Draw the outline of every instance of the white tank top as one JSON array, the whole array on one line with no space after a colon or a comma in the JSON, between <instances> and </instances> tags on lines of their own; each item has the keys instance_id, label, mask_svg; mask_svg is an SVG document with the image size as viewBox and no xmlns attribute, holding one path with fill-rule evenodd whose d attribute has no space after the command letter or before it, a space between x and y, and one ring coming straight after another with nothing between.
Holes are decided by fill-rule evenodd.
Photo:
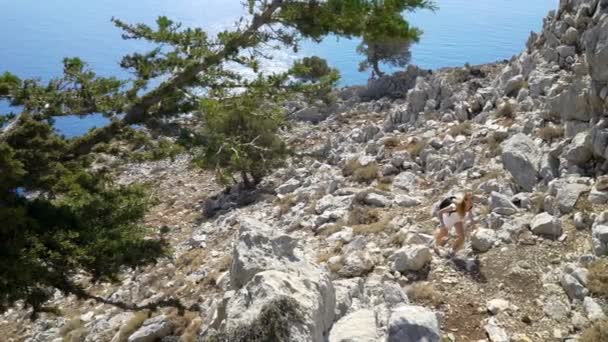
<instances>
[{"instance_id":1,"label":"white tank top","mask_svg":"<svg viewBox=\"0 0 608 342\"><path fill-rule=\"evenodd\" d=\"M451 204L449 208L450 208L451 212L443 213L443 219L444 225L448 228L449 228L453 227L456 223L463 222L464 218L456 211L456 207L455 204Z\"/></svg>"}]
</instances>

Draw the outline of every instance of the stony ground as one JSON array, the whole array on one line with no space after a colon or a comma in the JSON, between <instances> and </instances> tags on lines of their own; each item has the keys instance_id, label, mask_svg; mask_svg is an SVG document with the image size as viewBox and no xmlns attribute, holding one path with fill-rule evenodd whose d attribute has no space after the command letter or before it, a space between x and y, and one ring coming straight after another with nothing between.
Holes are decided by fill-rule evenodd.
<instances>
[{"instance_id":1,"label":"stony ground","mask_svg":"<svg viewBox=\"0 0 608 342\"><path fill-rule=\"evenodd\" d=\"M608 288L608 176L608 119L608 3L596 0L560 1L560 8L545 19L542 33L530 35L526 51L508 61L479 66L438 70L432 73L412 67L403 72L359 87L336 90L336 103L330 107L311 107L297 101L288 105L295 126L284 135L296 153L285 166L266 178L257 191L246 191L237 186L227 191L215 184L212 175L189 167L187 155L174 160L128 165L116 171L120 182L146 182L158 202L145 221L159 231L166 226L172 256L144 269L126 270L119 284L90 285L90 292L114 300L143 304L160 299L177 298L187 309L184 313L170 307L154 312L124 312L111 306L56 296L55 303L62 315L46 314L36 322L27 321L27 312L16 308L0 317L0 332L6 341L205 341L215 336L224 341L249 341L256 334L287 332L291 341L576 341L599 341L603 338L582 331L606 319ZM433 233L439 222L432 214L434 206L449 194L468 190L475 194L474 223L468 226L466 247L452 260L433 248ZM299 318L285 316L296 306ZM291 323L267 325L267 321Z\"/></svg>"}]
</instances>

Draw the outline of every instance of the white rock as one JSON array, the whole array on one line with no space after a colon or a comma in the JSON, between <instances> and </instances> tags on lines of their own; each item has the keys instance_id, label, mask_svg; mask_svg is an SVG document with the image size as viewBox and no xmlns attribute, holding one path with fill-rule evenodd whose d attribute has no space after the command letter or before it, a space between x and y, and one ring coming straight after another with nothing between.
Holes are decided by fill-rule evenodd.
<instances>
[{"instance_id":1,"label":"white rock","mask_svg":"<svg viewBox=\"0 0 608 342\"><path fill-rule=\"evenodd\" d=\"M405 190L412 191L415 187L417 182L415 174L410 172L403 172L395 177L393 181L393 185L398 188Z\"/></svg>"},{"instance_id":2,"label":"white rock","mask_svg":"<svg viewBox=\"0 0 608 342\"><path fill-rule=\"evenodd\" d=\"M474 250L481 252L485 252L492 248L497 241L496 232L490 229L479 228L472 234L471 239L471 245Z\"/></svg>"},{"instance_id":3,"label":"white rock","mask_svg":"<svg viewBox=\"0 0 608 342\"><path fill-rule=\"evenodd\" d=\"M407 208L413 207L417 206L421 204L421 201L417 198L406 195L397 195L396 197L395 195L394 203L399 206Z\"/></svg>"},{"instance_id":4,"label":"white rock","mask_svg":"<svg viewBox=\"0 0 608 342\"><path fill-rule=\"evenodd\" d=\"M301 182L299 180L295 179L291 179L289 180L278 187L277 186L276 192L279 194L286 194L290 193L294 191L301 186Z\"/></svg>"},{"instance_id":5,"label":"white rock","mask_svg":"<svg viewBox=\"0 0 608 342\"><path fill-rule=\"evenodd\" d=\"M562 232L561 221L558 219L547 213L542 213L535 216L531 223L531 228L533 233L537 235L541 235L548 236L555 238L560 236Z\"/></svg>"},{"instance_id":6,"label":"white rock","mask_svg":"<svg viewBox=\"0 0 608 342\"><path fill-rule=\"evenodd\" d=\"M161 315L145 320L143 324L136 332L129 336L128 342L153 342L161 339L171 333L172 326L169 320L163 315Z\"/></svg>"},{"instance_id":7,"label":"white rock","mask_svg":"<svg viewBox=\"0 0 608 342\"><path fill-rule=\"evenodd\" d=\"M362 309L347 315L335 323L330 332L328 342L376 342L379 338L374 310Z\"/></svg>"},{"instance_id":8,"label":"white rock","mask_svg":"<svg viewBox=\"0 0 608 342\"><path fill-rule=\"evenodd\" d=\"M558 208L562 214L570 213L573 209L578 199L582 193L589 190L588 186L581 184L575 184L566 184L559 188L557 194L556 199Z\"/></svg>"},{"instance_id":9,"label":"white rock","mask_svg":"<svg viewBox=\"0 0 608 342\"><path fill-rule=\"evenodd\" d=\"M596 321L606 319L606 316L603 311L602 308L593 298L589 297L585 297L583 301L583 305L588 318L592 321Z\"/></svg>"},{"instance_id":10,"label":"white rock","mask_svg":"<svg viewBox=\"0 0 608 342\"><path fill-rule=\"evenodd\" d=\"M406 246L398 250L388 258L391 262L390 266L393 271L403 272L412 271L418 271L425 267L430 262L432 257L430 249L423 245L409 245L411 246Z\"/></svg>"},{"instance_id":11,"label":"white rock","mask_svg":"<svg viewBox=\"0 0 608 342\"><path fill-rule=\"evenodd\" d=\"M495 318L490 318L487 324L484 325L484 329L488 335L489 341L494 342L510 342L509 338L505 330L499 326Z\"/></svg>"},{"instance_id":12,"label":"white rock","mask_svg":"<svg viewBox=\"0 0 608 342\"><path fill-rule=\"evenodd\" d=\"M570 299L575 300L573 299L583 300L588 293L588 291L576 278L571 275L566 273L561 276L560 282L566 293Z\"/></svg>"},{"instance_id":13,"label":"white rock","mask_svg":"<svg viewBox=\"0 0 608 342\"><path fill-rule=\"evenodd\" d=\"M524 134L520 133L513 136L502 144L502 161L504 166L510 173L518 184L526 191L531 192L538 181L539 166L541 153L532 140Z\"/></svg>"},{"instance_id":14,"label":"white rock","mask_svg":"<svg viewBox=\"0 0 608 342\"><path fill-rule=\"evenodd\" d=\"M379 207L390 207L391 205L391 200L384 196L376 193L370 192L365 196L364 200L365 204L372 206Z\"/></svg>"},{"instance_id":15,"label":"white rock","mask_svg":"<svg viewBox=\"0 0 608 342\"><path fill-rule=\"evenodd\" d=\"M492 192L490 199L490 207L493 212L500 215L512 215L518 212L517 206L506 196L497 192Z\"/></svg>"},{"instance_id":16,"label":"white rock","mask_svg":"<svg viewBox=\"0 0 608 342\"><path fill-rule=\"evenodd\" d=\"M426 308L420 306L406 305L402 305L392 309L389 321L387 342L421 341L428 342L439 342L441 339L441 333L435 313Z\"/></svg>"},{"instance_id":17,"label":"white rock","mask_svg":"<svg viewBox=\"0 0 608 342\"><path fill-rule=\"evenodd\" d=\"M503 299L497 298L498 299L493 299L488 302L487 305L487 309L491 314L496 315L501 312L503 312L509 309L510 305L509 301Z\"/></svg>"}]
</instances>

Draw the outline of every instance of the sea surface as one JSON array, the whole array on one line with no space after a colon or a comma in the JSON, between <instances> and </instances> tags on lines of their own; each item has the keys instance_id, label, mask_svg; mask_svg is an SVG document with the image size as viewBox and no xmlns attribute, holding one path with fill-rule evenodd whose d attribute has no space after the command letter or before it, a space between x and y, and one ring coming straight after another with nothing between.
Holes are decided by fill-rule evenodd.
<instances>
[{"instance_id":1,"label":"sea surface","mask_svg":"<svg viewBox=\"0 0 608 342\"><path fill-rule=\"evenodd\" d=\"M80 57L86 61L101 75L109 76L130 77L118 64L122 55L134 51L143 51L147 44L137 41L122 41L119 30L109 21L113 16L128 22L153 23L157 16L165 15L188 26L199 26L213 33L232 25L243 12L241 0L96 0L92 1L74 0L0 0L0 72L10 71L23 78L36 77L47 80L61 73L61 62L64 57ZM405 14L409 21L424 31L421 41L412 48L412 62L425 68L434 69L442 67L486 63L508 58L521 52L531 31L540 31L542 20L549 10L557 8L558 0L436 0L439 8L436 12L422 11ZM312 54L322 56L342 73L342 85L364 84L370 74L358 72L357 67L361 57L355 50L360 41L329 37L320 44L305 42L298 55L288 52L277 53L271 67L279 70L285 68L296 58ZM99 115L83 119L72 117L57 118L56 125L59 132L70 137L81 135L92 127L104 125L107 121ZM5 103L0 103L0 114L9 110Z\"/></svg>"}]
</instances>

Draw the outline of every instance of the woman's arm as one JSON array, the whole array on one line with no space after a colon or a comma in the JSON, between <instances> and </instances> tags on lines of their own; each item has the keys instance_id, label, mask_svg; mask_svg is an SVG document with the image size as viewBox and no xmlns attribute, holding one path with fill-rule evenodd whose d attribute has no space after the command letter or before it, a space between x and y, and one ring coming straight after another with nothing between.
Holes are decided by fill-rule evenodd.
<instances>
[{"instance_id":1,"label":"woman's arm","mask_svg":"<svg viewBox=\"0 0 608 342\"><path fill-rule=\"evenodd\" d=\"M444 208L437 211L437 215L439 219L441 227L444 228L445 228L445 224L443 218L443 214L454 210L455 208L454 204L449 206Z\"/></svg>"}]
</instances>

